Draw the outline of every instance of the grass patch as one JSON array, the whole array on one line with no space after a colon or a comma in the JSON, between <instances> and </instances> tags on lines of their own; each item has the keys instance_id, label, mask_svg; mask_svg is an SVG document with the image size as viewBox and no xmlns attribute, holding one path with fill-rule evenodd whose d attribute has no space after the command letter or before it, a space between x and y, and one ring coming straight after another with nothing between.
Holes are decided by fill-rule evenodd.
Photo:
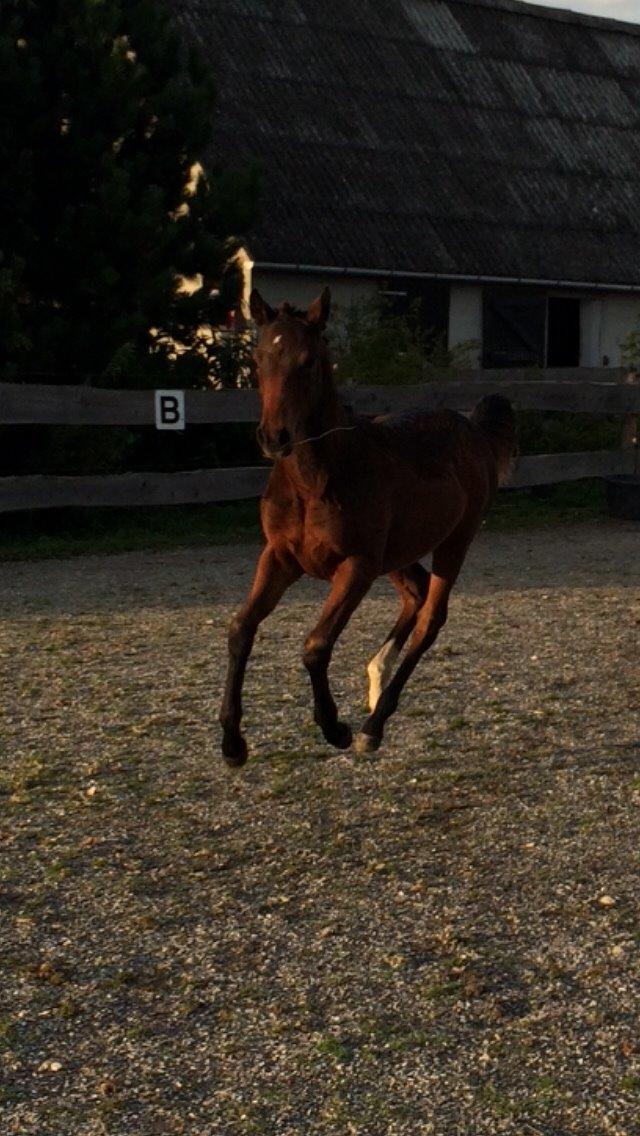
<instances>
[{"instance_id":1,"label":"grass patch","mask_svg":"<svg viewBox=\"0 0 640 1136\"><path fill-rule=\"evenodd\" d=\"M257 540L260 536L257 500L220 505L189 505L123 509L76 509L27 512L4 516L0 537L0 561L29 560L72 557L87 554L110 554L145 549L151 550Z\"/></svg>"},{"instance_id":2,"label":"grass patch","mask_svg":"<svg viewBox=\"0 0 640 1136\"><path fill-rule=\"evenodd\" d=\"M341 1063L349 1061L352 1056L352 1051L350 1047L338 1039L331 1036L324 1036L318 1043L318 1050L322 1055L330 1057Z\"/></svg>"},{"instance_id":3,"label":"grass patch","mask_svg":"<svg viewBox=\"0 0 640 1136\"><path fill-rule=\"evenodd\" d=\"M567 482L556 485L517 490L505 489L498 496L487 517L486 528L491 531L507 531L516 529L541 527L552 524L563 524L594 520L606 515L605 486L603 480L590 479L574 482Z\"/></svg>"}]
</instances>

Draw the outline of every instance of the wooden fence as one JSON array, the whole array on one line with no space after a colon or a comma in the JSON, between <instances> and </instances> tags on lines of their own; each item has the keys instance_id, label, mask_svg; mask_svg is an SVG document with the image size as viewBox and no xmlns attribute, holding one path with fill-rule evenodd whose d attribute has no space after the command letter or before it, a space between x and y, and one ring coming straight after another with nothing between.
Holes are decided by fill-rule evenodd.
<instances>
[{"instance_id":1,"label":"wooden fence","mask_svg":"<svg viewBox=\"0 0 640 1136\"><path fill-rule=\"evenodd\" d=\"M429 410L444 406L464 411L469 409L485 394L499 392L511 399L517 409L614 415L621 418L621 448L612 451L522 456L511 485L521 487L634 472L637 455L637 427L640 410L640 383L621 369L568 369L537 372L471 371L451 377L441 376L425 385L404 387L356 386L343 389L343 397L357 412L369 415L395 413L416 406ZM170 473L149 472L99 476L66 476L32 475L0 478L0 512L74 506L133 506L217 502L254 497L262 493L269 470L263 466ZM0 383L0 425L155 426L155 392L151 390L115 390L87 387ZM185 391L185 418L187 425L257 421L260 413L256 391Z\"/></svg>"}]
</instances>

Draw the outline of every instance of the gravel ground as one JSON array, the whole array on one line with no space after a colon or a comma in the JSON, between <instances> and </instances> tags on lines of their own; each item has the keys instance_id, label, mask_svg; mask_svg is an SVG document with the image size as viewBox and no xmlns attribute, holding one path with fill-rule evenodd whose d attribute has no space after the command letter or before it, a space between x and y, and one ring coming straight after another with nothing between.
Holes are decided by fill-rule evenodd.
<instances>
[{"instance_id":1,"label":"gravel ground","mask_svg":"<svg viewBox=\"0 0 640 1136\"><path fill-rule=\"evenodd\" d=\"M640 1134L640 936L639 525L608 523L480 536L470 555L439 644L413 677L380 752L367 758L328 750L315 729L299 649L325 589L310 580L297 585L263 629L249 670L246 701L250 764L231 774L218 759L217 706L225 662L225 626L249 581L257 549L247 546L0 566L2 682L2 869L0 895L3 1005L0 1015L2 1136L323 1134L377 1136ZM336 653L333 673L340 704L353 725L364 716L365 666L395 618L395 595L383 581L357 612Z\"/></svg>"}]
</instances>

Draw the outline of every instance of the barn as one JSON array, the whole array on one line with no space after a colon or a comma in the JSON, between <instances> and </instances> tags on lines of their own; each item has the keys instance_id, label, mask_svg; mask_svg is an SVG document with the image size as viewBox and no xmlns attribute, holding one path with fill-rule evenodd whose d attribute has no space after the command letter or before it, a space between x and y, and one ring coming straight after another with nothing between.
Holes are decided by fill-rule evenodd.
<instances>
[{"instance_id":1,"label":"barn","mask_svg":"<svg viewBox=\"0 0 640 1136\"><path fill-rule=\"evenodd\" d=\"M398 311L418 300L424 324L445 336L450 346L472 340L478 342L477 363L484 366L618 366L621 342L637 322L640 303L640 26L504 0L195 0L172 0L181 31L211 62L219 90L212 159L241 166L256 162L262 181L262 210L246 243L245 286L258 285L269 299L305 303L327 281L341 304L383 291Z\"/></svg>"}]
</instances>

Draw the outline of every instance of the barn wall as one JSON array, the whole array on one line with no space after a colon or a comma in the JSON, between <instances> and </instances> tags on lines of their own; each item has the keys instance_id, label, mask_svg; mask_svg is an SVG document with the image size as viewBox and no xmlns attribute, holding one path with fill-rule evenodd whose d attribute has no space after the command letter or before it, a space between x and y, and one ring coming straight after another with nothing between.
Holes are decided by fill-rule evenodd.
<instances>
[{"instance_id":1,"label":"barn wall","mask_svg":"<svg viewBox=\"0 0 640 1136\"><path fill-rule=\"evenodd\" d=\"M581 366L600 366L602 357L601 345L603 300L599 298L586 298L581 301L581 337L580 360Z\"/></svg>"},{"instance_id":2,"label":"barn wall","mask_svg":"<svg viewBox=\"0 0 640 1136\"><path fill-rule=\"evenodd\" d=\"M478 367L480 363L482 336L482 287L475 285L450 285L448 344L450 348L472 341L477 341L478 349L468 354L469 366Z\"/></svg>"},{"instance_id":3,"label":"barn wall","mask_svg":"<svg viewBox=\"0 0 640 1136\"><path fill-rule=\"evenodd\" d=\"M620 365L620 343L640 321L640 295L634 296L606 293L593 298L585 296L581 305L581 337L580 366L603 366L605 357L612 368ZM326 284L331 288L333 305L342 307L377 295L380 282L376 278L323 277L319 275L271 272L254 268L251 274L251 286L259 289L266 300L274 306L285 299L299 307L306 307L319 293ZM450 348L473 340L482 345L483 328L482 324L483 286L470 284L452 284L450 290L448 340ZM469 366L480 366L481 351L481 346L467 357Z\"/></svg>"},{"instance_id":4,"label":"barn wall","mask_svg":"<svg viewBox=\"0 0 640 1136\"><path fill-rule=\"evenodd\" d=\"M640 318L640 295L630 296L614 294L606 294L594 299L586 298L582 301L581 318L581 366L599 366L608 365L615 367L621 364L620 345L629 332L638 325Z\"/></svg>"},{"instance_id":5,"label":"barn wall","mask_svg":"<svg viewBox=\"0 0 640 1136\"><path fill-rule=\"evenodd\" d=\"M619 366L621 361L620 356L620 346L621 342L637 324L640 313L640 296L610 296L603 299L603 307L601 331L601 353L600 366L604 361L604 356L608 356L610 366Z\"/></svg>"}]
</instances>

